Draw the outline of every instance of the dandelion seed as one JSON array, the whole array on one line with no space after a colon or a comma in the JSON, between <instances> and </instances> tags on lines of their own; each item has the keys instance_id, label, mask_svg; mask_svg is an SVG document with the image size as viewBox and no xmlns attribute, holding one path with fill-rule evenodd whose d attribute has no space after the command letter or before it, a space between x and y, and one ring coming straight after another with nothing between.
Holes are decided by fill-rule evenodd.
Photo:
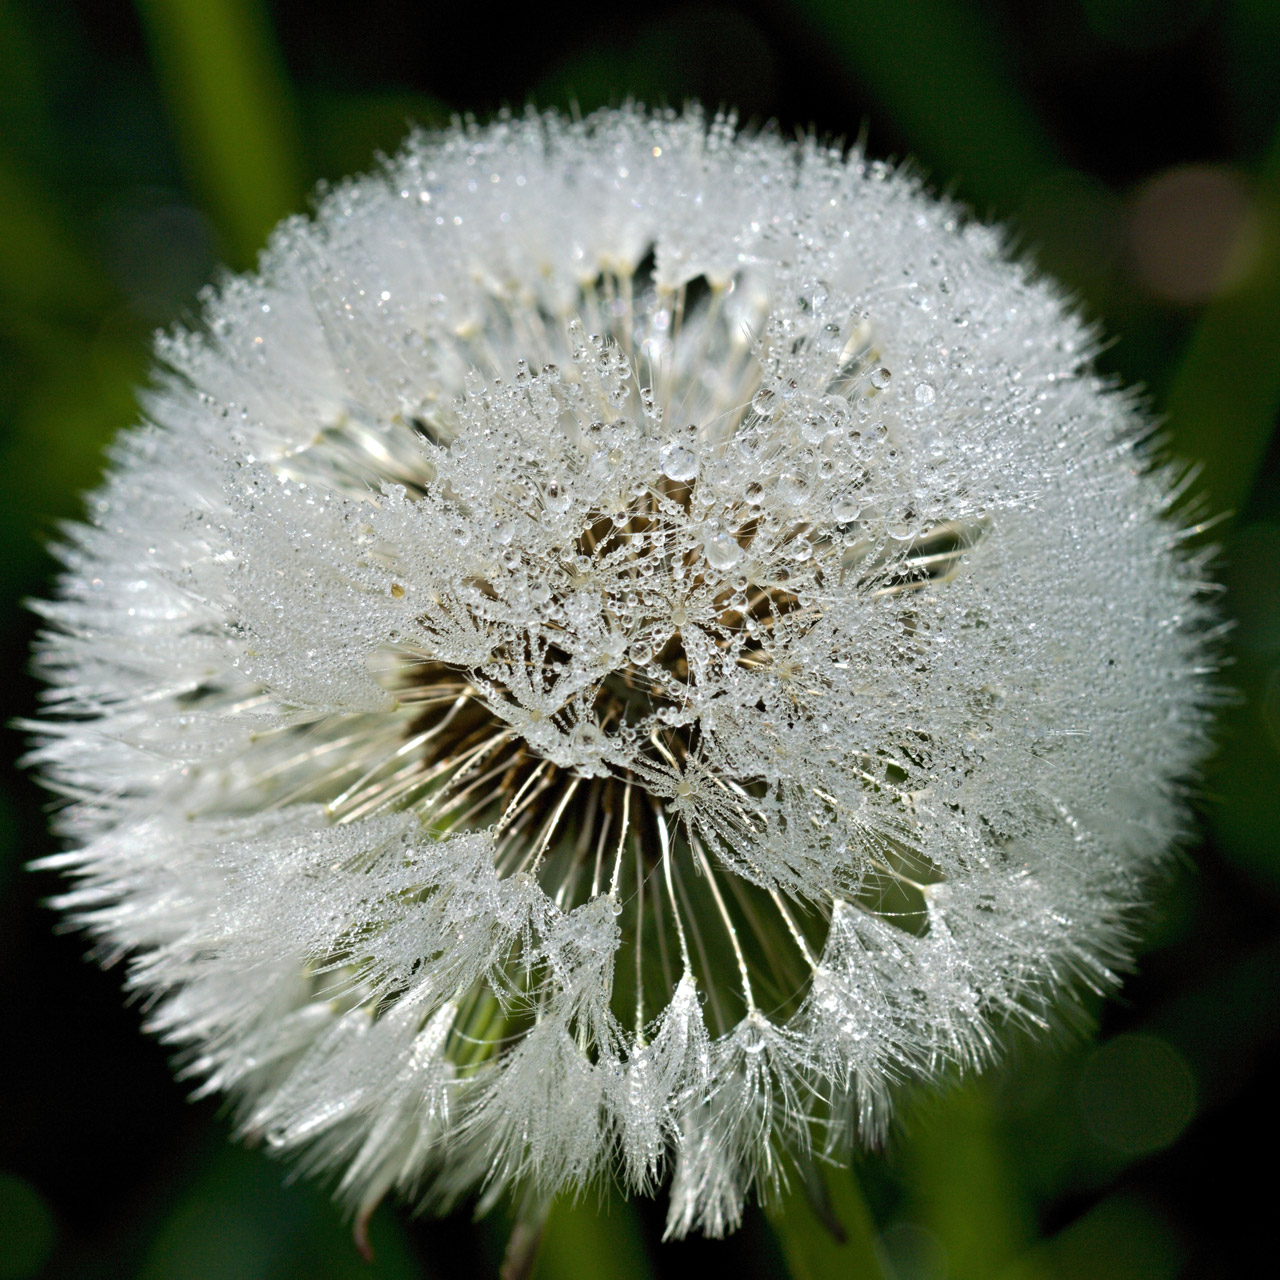
<instances>
[{"instance_id":1,"label":"dandelion seed","mask_svg":"<svg viewBox=\"0 0 1280 1280\"><path fill-rule=\"evenodd\" d=\"M333 1175L361 1220L389 1190L447 1204L477 1187L552 1195L612 1172L636 1192L671 1177L670 1233L732 1230L748 1193L769 1191L814 1140L835 1151L848 1125L875 1139L897 1081L983 1065L1010 1024L1040 1025L1073 986L1108 987L1145 885L1185 820L1181 790L1206 736L1208 611L1169 508L1172 481L1145 458L1134 405L1090 370L1095 341L1050 285L1004 257L999 236L858 153L737 134L730 119L621 111L574 123L537 115L413 138L383 172L344 184L275 234L257 275L230 279L205 297L203 327L159 340L160 374L84 525L70 530L39 659L52 688L34 760L67 803L58 820L72 850L48 861L77 878L60 905L128 963L155 1032L181 1049L186 1071L239 1099L242 1131Z\"/></svg>"}]
</instances>

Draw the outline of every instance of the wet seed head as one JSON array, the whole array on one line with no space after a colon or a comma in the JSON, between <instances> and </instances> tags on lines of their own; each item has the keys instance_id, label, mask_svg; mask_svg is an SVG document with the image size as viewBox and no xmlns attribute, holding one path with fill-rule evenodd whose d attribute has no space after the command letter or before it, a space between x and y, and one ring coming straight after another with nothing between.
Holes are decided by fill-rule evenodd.
<instances>
[{"instance_id":1,"label":"wet seed head","mask_svg":"<svg viewBox=\"0 0 1280 1280\"><path fill-rule=\"evenodd\" d=\"M555 1193L612 1172L638 1191L671 1174L671 1232L732 1230L748 1191L776 1187L788 1156L882 1132L894 1082L983 1064L1009 1024L1042 1026L1072 986L1111 984L1134 906L1184 820L1179 787L1202 747L1208 704L1203 564L1181 548L1169 478L1143 456L1134 408L1091 373L1092 339L1049 286L1004 259L998 238L863 156L736 133L731 120L625 111L574 124L534 115L412 140L383 173L347 183L277 233L259 271L207 296L204 328L160 341L167 374L63 553L67 568L40 655L53 689L35 758L67 805L66 909L130 962L158 1033L182 1048L189 1070L241 1100L244 1131L328 1171L363 1215L390 1189L447 1204L477 1187Z\"/></svg>"}]
</instances>

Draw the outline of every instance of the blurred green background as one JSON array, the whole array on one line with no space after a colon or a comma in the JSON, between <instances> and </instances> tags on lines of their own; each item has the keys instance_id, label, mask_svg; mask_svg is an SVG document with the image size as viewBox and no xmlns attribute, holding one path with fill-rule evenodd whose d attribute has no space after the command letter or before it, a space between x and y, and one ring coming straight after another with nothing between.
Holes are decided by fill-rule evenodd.
<instances>
[{"instance_id":1,"label":"blurred green background","mask_svg":"<svg viewBox=\"0 0 1280 1280\"><path fill-rule=\"evenodd\" d=\"M1280 11L1277 0L759 0L734 4L536 5L519 12L394 0L341 5L304 0L0 0L0 519L4 721L31 713L38 692L25 670L33 622L20 602L46 590L51 566L42 546L101 471L104 444L134 417L134 389L146 380L150 331L193 313L197 291L221 262L247 267L275 219L304 205L314 184L364 167L407 128L524 103L588 109L633 95L648 103L736 105L745 119L866 141L873 154L910 158L940 187L1000 220L1115 338L1101 362L1122 381L1143 386L1175 452L1203 461L1204 514L1228 513L1214 531L1233 629L1227 678L1236 693L1199 792L1199 836L1154 910L1137 973L1081 1027L1052 1045L1019 1043L1006 1066L942 1098L909 1099L886 1152L857 1157L854 1176L828 1170L827 1196L848 1240L838 1245L797 1187L780 1213L756 1212L729 1242L661 1245L662 1204L592 1200L554 1211L537 1270L542 1280L657 1280L705 1271L757 1278L920 1280L1163 1280L1254 1275L1254 1254L1272 1255L1273 1198L1266 1137L1280 1122L1280 459L1273 438L1280 388ZM374 1263L364 1264L324 1192L228 1141L216 1102L190 1103L118 992L119 974L99 972L39 903L55 886L21 868L50 848L41 793L14 769L0 779L0 1279L399 1280L496 1275L508 1222L424 1221L384 1206L373 1220Z\"/></svg>"}]
</instances>

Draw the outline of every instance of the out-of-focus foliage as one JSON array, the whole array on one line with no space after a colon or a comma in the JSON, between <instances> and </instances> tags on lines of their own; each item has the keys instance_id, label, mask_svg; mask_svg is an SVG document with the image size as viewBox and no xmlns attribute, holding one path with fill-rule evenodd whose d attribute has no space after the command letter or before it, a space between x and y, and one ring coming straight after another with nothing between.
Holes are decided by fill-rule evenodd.
<instances>
[{"instance_id":1,"label":"out-of-focus foliage","mask_svg":"<svg viewBox=\"0 0 1280 1280\"><path fill-rule=\"evenodd\" d=\"M147 378L149 330L193 314L195 293L222 262L246 266L270 225L320 179L335 180L395 146L407 127L526 102L583 110L624 99L738 105L749 120L867 140L872 153L907 157L981 214L997 216L1116 338L1101 362L1126 383L1146 385L1173 449L1203 462L1192 519L1231 516L1201 538L1220 542L1233 700L1201 788L1202 820L1184 869L1161 890L1138 974L1085 1025L1021 1044L1006 1067L947 1095L910 1105L886 1152L859 1155L854 1175L823 1169L726 1243L660 1244L660 1212L607 1198L556 1207L546 1227L538 1275L636 1280L712 1271L742 1278L882 1276L884 1280L1153 1280L1240 1275L1269 1225L1266 1188L1249 1169L1257 1134L1276 1124L1280 1002L1280 462L1274 439L1280 380L1280 7L1268 0L899 0L766 0L599 10L547 4L511 20L480 5L449 13L406 0L340 7L281 0L0 0L0 525L6 718L30 713L37 689L23 674L33 623L19 605L52 571L43 547L97 476L107 440L136 417L134 389ZM413 1219L384 1207L373 1220L374 1265L363 1264L325 1196L256 1153L231 1147L210 1104L187 1105L159 1047L137 1034L141 1010L120 1007L118 978L81 962L82 940L58 936L37 901L54 887L20 869L49 847L42 795L12 771L0 790L0 973L7 1026L0 1147L0 1277L196 1279L496 1275L509 1222Z\"/></svg>"}]
</instances>

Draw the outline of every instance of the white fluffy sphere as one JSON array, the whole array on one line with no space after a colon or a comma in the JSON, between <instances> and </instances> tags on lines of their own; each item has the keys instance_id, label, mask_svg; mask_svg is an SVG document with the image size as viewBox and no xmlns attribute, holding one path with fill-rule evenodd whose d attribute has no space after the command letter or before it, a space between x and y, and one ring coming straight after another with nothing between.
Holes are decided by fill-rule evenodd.
<instances>
[{"instance_id":1,"label":"white fluffy sphere","mask_svg":"<svg viewBox=\"0 0 1280 1280\"><path fill-rule=\"evenodd\" d=\"M1133 403L1090 369L1095 340L1052 286L1005 256L1000 237L864 155L735 132L726 121L623 110L576 123L535 116L415 138L381 172L346 183L276 233L256 275L229 279L206 297L201 327L161 339L158 384L63 551L66 569L40 653L51 691L36 757L66 799L68 909L128 963L156 1031L184 1050L187 1071L241 1098L243 1130L331 1170L363 1214L390 1188L449 1201L476 1186L555 1192L609 1172L644 1190L673 1168L670 1231L732 1229L747 1191L776 1183L784 1154L882 1124L892 1082L982 1064L1008 1024L1038 1023L1073 984L1108 985L1134 909L1185 818L1181 792L1206 735L1208 610Z\"/></svg>"}]
</instances>

